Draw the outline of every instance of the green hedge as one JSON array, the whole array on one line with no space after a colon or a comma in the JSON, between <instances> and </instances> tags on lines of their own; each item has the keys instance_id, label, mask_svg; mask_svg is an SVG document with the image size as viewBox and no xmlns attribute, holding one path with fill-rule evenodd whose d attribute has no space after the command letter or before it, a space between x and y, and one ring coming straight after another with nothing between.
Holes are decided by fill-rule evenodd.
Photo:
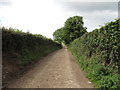
<instances>
[{"instance_id":1,"label":"green hedge","mask_svg":"<svg viewBox=\"0 0 120 90\"><path fill-rule=\"evenodd\" d=\"M120 31L119 24L120 22L118 18L117 20L110 22L106 24L99 29L97 29L89 33L84 34L82 37L75 40L69 45L69 48L75 56L77 58L78 62L82 68L82 69L86 71L87 73L88 78L94 83L96 87L105 88L115 88L119 87L120 83L118 82L119 80L118 75L119 77L118 70L118 66L120 66Z\"/></svg>"},{"instance_id":2,"label":"green hedge","mask_svg":"<svg viewBox=\"0 0 120 90\"><path fill-rule=\"evenodd\" d=\"M3 27L2 29L1 27L2 33L2 52L5 53L16 53L20 55L22 60L21 63L22 65L26 65L31 63L37 60L41 57L43 57L43 56L56 50L61 48L61 45L55 42L50 39L46 39L48 38L41 36L43 35L35 34L34 35L30 33L29 32L25 33L19 30L13 29L11 28L7 29Z\"/></svg>"}]
</instances>

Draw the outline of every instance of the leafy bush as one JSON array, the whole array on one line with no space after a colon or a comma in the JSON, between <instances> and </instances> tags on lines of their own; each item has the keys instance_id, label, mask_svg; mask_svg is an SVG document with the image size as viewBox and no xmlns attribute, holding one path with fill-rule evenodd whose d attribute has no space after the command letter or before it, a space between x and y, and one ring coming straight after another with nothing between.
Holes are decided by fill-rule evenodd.
<instances>
[{"instance_id":1,"label":"leafy bush","mask_svg":"<svg viewBox=\"0 0 120 90\"><path fill-rule=\"evenodd\" d=\"M47 55L47 54L52 52L62 47L61 46L61 45L55 42L50 39L46 39L48 38L41 36L43 35L35 34L34 35L30 33L29 32L25 33L19 30L13 29L11 28L7 29L3 27L0 30L2 30L2 52L5 53L17 53L21 56L22 60L21 63L22 65L26 65L35 61L39 59L39 58L45 56L43 55Z\"/></svg>"},{"instance_id":2,"label":"leafy bush","mask_svg":"<svg viewBox=\"0 0 120 90\"><path fill-rule=\"evenodd\" d=\"M120 83L118 82L119 80L118 75L119 77L118 67L120 64L120 33L119 24L120 22L118 18L117 20L107 23L106 24L106 25L101 27L100 29L96 29L93 31L89 33L85 33L84 35L77 39L72 42L69 46L69 48L76 57L78 61L78 62L84 71L85 70L87 73L87 75L94 84L95 82L96 87L105 88L103 89L110 88L115 88L119 87Z\"/></svg>"}]
</instances>

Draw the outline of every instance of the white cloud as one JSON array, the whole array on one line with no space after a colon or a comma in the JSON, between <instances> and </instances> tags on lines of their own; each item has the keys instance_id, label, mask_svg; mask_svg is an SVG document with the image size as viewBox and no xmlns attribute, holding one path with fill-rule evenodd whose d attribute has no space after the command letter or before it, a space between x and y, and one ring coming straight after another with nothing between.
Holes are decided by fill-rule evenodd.
<instances>
[{"instance_id":1,"label":"white cloud","mask_svg":"<svg viewBox=\"0 0 120 90\"><path fill-rule=\"evenodd\" d=\"M87 30L87 31L91 31L97 28L99 28L99 25L103 25L108 22L112 21L118 17L118 13L117 12L105 11L95 11L97 12L93 12L88 15L88 13L83 13L84 17L85 27L86 25L88 29Z\"/></svg>"},{"instance_id":2,"label":"white cloud","mask_svg":"<svg viewBox=\"0 0 120 90\"><path fill-rule=\"evenodd\" d=\"M61 4L54 2L57 0L11 0L11 5L7 6L4 6L0 7L0 21L2 22L3 26L11 27L21 29L23 29L23 31L27 31L28 29L31 33L35 33L44 35L44 36L52 38L52 33L57 29L63 27L65 20L70 17L76 15L82 15L84 18L85 22L85 26L87 26L89 31L91 31L91 29L95 28L99 25L102 24L107 21L112 20L117 16L116 12L107 11L103 12L99 12L101 11L90 13L90 14L86 12L77 12L73 10L69 10Z\"/></svg>"},{"instance_id":3,"label":"white cloud","mask_svg":"<svg viewBox=\"0 0 120 90\"><path fill-rule=\"evenodd\" d=\"M0 8L1 10L0 15L2 23L4 26L13 27L17 28L24 29L24 31L30 30L30 32L35 33L39 33L45 35L49 37L52 37L52 34L55 28L56 30L59 27L61 27L61 23L60 25L59 23L63 22L64 18L61 10L53 1L54 0L22 0L16 1L18 0L12 0L12 6L8 7L6 7Z\"/></svg>"}]
</instances>

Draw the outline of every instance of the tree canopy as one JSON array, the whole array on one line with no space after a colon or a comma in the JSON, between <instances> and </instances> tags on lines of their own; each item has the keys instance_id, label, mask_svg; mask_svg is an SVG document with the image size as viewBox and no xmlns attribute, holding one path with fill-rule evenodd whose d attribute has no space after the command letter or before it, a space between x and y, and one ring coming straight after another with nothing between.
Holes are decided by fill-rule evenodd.
<instances>
[{"instance_id":1,"label":"tree canopy","mask_svg":"<svg viewBox=\"0 0 120 90\"><path fill-rule=\"evenodd\" d=\"M82 25L84 25L83 18L84 17L78 16L74 16L69 18L68 18L64 24L64 27L61 28L56 30L53 34L54 38L54 40L59 42L59 43L63 42L67 44L68 44L74 40L80 37L85 33L87 32L86 29L87 28Z\"/></svg>"}]
</instances>

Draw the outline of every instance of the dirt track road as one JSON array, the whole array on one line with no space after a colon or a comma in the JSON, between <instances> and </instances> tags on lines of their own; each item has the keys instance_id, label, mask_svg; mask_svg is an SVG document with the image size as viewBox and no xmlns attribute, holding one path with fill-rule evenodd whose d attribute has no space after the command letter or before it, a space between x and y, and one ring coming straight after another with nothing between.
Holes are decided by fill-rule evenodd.
<instances>
[{"instance_id":1,"label":"dirt track road","mask_svg":"<svg viewBox=\"0 0 120 90\"><path fill-rule=\"evenodd\" d=\"M81 70L79 66L75 61L73 57L69 51L65 48L58 50L47 56L41 60L29 71L20 78L13 82L9 85L8 84L8 88L93 88L93 86L85 76L83 71Z\"/></svg>"}]
</instances>

